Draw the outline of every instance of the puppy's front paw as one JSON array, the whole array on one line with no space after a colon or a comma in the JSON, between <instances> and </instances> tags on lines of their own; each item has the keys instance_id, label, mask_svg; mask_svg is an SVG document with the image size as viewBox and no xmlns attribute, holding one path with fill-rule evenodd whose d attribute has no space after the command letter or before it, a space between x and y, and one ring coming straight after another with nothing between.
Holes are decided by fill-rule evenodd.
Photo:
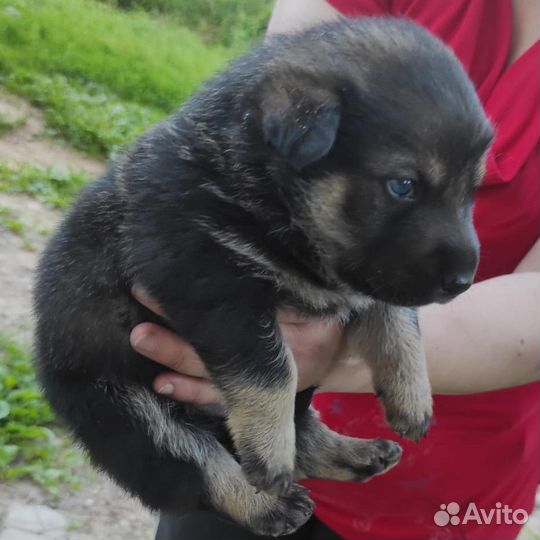
<instances>
[{"instance_id":1,"label":"puppy's front paw","mask_svg":"<svg viewBox=\"0 0 540 540\"><path fill-rule=\"evenodd\" d=\"M432 416L431 411L425 412L423 416L420 417L409 414L405 411L397 411L399 412L387 413L387 418L390 425L394 431L402 437L417 442L426 436L431 425Z\"/></svg>"},{"instance_id":2,"label":"puppy's front paw","mask_svg":"<svg viewBox=\"0 0 540 540\"><path fill-rule=\"evenodd\" d=\"M265 504L265 508L263 512L250 516L249 520L246 524L252 531L259 535L276 537L290 534L306 523L313 513L314 507L313 501L309 498L307 489L295 484L289 490L286 494L271 500ZM266 493L261 493L255 497L269 497Z\"/></svg>"},{"instance_id":3,"label":"puppy's front paw","mask_svg":"<svg viewBox=\"0 0 540 540\"><path fill-rule=\"evenodd\" d=\"M378 391L377 393L385 408L388 422L394 431L398 434L403 437L417 442L421 439L426 436L431 425L432 415L432 400L429 385L426 388L414 390L401 389L401 391L395 391L391 393L387 391Z\"/></svg>"}]
</instances>

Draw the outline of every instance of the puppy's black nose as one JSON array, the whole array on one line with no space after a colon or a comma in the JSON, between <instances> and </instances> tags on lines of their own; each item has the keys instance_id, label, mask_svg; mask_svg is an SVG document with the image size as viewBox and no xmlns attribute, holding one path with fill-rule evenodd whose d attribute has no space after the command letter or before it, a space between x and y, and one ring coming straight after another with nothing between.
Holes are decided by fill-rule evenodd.
<instances>
[{"instance_id":1,"label":"puppy's black nose","mask_svg":"<svg viewBox=\"0 0 540 540\"><path fill-rule=\"evenodd\" d=\"M468 273L462 273L460 274L450 274L443 276L442 283L442 290L446 293L457 295L462 293L468 289L473 284L474 274Z\"/></svg>"}]
</instances>

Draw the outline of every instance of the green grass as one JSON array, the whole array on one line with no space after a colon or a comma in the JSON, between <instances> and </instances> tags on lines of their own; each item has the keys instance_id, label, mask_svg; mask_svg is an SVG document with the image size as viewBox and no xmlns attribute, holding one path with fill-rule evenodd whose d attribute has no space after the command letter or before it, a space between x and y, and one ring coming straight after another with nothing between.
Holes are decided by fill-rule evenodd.
<instances>
[{"instance_id":1,"label":"green grass","mask_svg":"<svg viewBox=\"0 0 540 540\"><path fill-rule=\"evenodd\" d=\"M78 483L74 471L81 460L80 455L72 448L71 443L56 425L54 415L40 393L29 354L7 337L0 334L0 481L8 481L20 478L30 478L53 494L58 494L61 487L67 485L75 487Z\"/></svg>"},{"instance_id":2,"label":"green grass","mask_svg":"<svg viewBox=\"0 0 540 540\"><path fill-rule=\"evenodd\" d=\"M7 89L14 93L24 96L44 110L50 136L66 138L75 148L98 157L111 157L123 147L134 140L148 128L164 117L166 113L148 107L120 100L100 85L88 83L81 83L67 78L63 75L50 76L18 70L4 78L4 83Z\"/></svg>"},{"instance_id":3,"label":"green grass","mask_svg":"<svg viewBox=\"0 0 540 540\"><path fill-rule=\"evenodd\" d=\"M4 206L0 205L0 229L4 229L14 234L21 236L25 233L25 225L17 219L14 213L11 209Z\"/></svg>"},{"instance_id":4,"label":"green grass","mask_svg":"<svg viewBox=\"0 0 540 540\"><path fill-rule=\"evenodd\" d=\"M25 166L14 167L9 165L0 163L0 191L11 193L23 193L31 195L44 204L50 207L64 209L68 207L79 192L93 177L81 172L69 173L52 168L45 168Z\"/></svg>"},{"instance_id":5,"label":"green grass","mask_svg":"<svg viewBox=\"0 0 540 540\"><path fill-rule=\"evenodd\" d=\"M123 100L150 106L165 111L171 111L186 99L200 84L229 60L233 53L224 47L207 45L195 33L174 23L158 20L143 12L124 13L110 6L91 0L0 0L0 72L6 74L22 71L52 75L62 74L77 81L97 83ZM10 5L18 11L18 15L4 9Z\"/></svg>"},{"instance_id":6,"label":"green grass","mask_svg":"<svg viewBox=\"0 0 540 540\"><path fill-rule=\"evenodd\" d=\"M229 47L242 49L261 39L266 29L271 12L275 0L101 0L124 9L138 9L172 18L182 25L195 29L208 42L217 42Z\"/></svg>"},{"instance_id":7,"label":"green grass","mask_svg":"<svg viewBox=\"0 0 540 540\"><path fill-rule=\"evenodd\" d=\"M19 220L13 210L6 206L0 205L0 231L3 229L16 235L21 238L21 245L24 250L31 252L35 252L38 250L38 246L28 238L29 229L27 225ZM47 236L51 233L38 231L41 236Z\"/></svg>"},{"instance_id":8,"label":"green grass","mask_svg":"<svg viewBox=\"0 0 540 540\"><path fill-rule=\"evenodd\" d=\"M13 93L24 96L43 109L52 135L63 137L79 149L99 157L109 157L168 114L178 108L201 84L240 52L240 47L228 47L206 43L198 34L162 17L158 18L142 11L126 12L95 0L0 0L0 83Z\"/></svg>"}]
</instances>

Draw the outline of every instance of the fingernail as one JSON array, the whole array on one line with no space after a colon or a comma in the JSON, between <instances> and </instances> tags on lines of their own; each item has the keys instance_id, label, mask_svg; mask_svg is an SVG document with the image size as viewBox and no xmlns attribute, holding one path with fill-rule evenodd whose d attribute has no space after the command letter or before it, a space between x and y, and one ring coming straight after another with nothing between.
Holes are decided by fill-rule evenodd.
<instances>
[{"instance_id":1,"label":"fingernail","mask_svg":"<svg viewBox=\"0 0 540 540\"><path fill-rule=\"evenodd\" d=\"M173 393L174 389L173 385L169 383L166 384L160 388L159 388L157 392L162 395L170 395Z\"/></svg>"},{"instance_id":2,"label":"fingernail","mask_svg":"<svg viewBox=\"0 0 540 540\"><path fill-rule=\"evenodd\" d=\"M156 350L157 342L154 336L150 334L145 334L136 341L134 345L137 350L147 353L152 353Z\"/></svg>"}]
</instances>

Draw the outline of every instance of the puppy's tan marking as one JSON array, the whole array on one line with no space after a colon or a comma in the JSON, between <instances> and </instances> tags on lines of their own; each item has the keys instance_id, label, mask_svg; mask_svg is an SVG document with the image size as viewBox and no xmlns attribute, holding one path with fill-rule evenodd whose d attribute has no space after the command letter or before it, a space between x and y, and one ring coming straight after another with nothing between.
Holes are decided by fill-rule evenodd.
<instances>
[{"instance_id":1,"label":"puppy's tan marking","mask_svg":"<svg viewBox=\"0 0 540 540\"><path fill-rule=\"evenodd\" d=\"M294 405L297 386L297 372L291 351L287 346L283 346L276 358L276 362L284 363L288 372L288 376L283 375L278 384L272 384L277 381L254 382L244 387L236 385L227 393L229 410L227 422L245 474L252 484L261 489L283 493L289 488L293 478L295 451Z\"/></svg>"},{"instance_id":2,"label":"puppy's tan marking","mask_svg":"<svg viewBox=\"0 0 540 540\"><path fill-rule=\"evenodd\" d=\"M444 182L446 170L445 164L441 162L440 159L434 156L430 156L427 161L426 178L429 183L434 186L439 186Z\"/></svg>"},{"instance_id":3,"label":"puppy's tan marking","mask_svg":"<svg viewBox=\"0 0 540 540\"><path fill-rule=\"evenodd\" d=\"M417 440L425 436L430 425L432 410L432 398L426 363L418 326L416 313L413 309L397 307L375 301L348 329L351 346L365 357L372 371L374 386L385 407L388 421L394 430L405 437Z\"/></svg>"},{"instance_id":4,"label":"puppy's tan marking","mask_svg":"<svg viewBox=\"0 0 540 540\"><path fill-rule=\"evenodd\" d=\"M307 495L307 490L296 485L286 494L280 497L276 497L262 491L258 492L245 478L240 466L223 448L221 452L216 452L208 461L203 469L211 501L216 508L244 526L248 527L258 534L266 536L280 536L292 532L307 521L312 513L314 505Z\"/></svg>"},{"instance_id":5,"label":"puppy's tan marking","mask_svg":"<svg viewBox=\"0 0 540 540\"><path fill-rule=\"evenodd\" d=\"M193 460L200 466L207 461L212 447L213 438L205 435L200 431L187 424L182 424L177 420L172 419L170 410L166 404L160 402L156 396L145 388L132 388L118 395L126 404L129 411L140 419L146 426L148 432L157 448L169 453L180 459L188 459Z\"/></svg>"},{"instance_id":6,"label":"puppy's tan marking","mask_svg":"<svg viewBox=\"0 0 540 540\"><path fill-rule=\"evenodd\" d=\"M334 243L345 248L353 246L353 240L350 236L350 232L346 227L343 221L343 208L347 192L347 188L350 183L350 179L340 175L331 175L318 180L308 195L306 205L308 213L308 222L312 224L313 233L320 238L325 238L327 245Z\"/></svg>"},{"instance_id":7,"label":"puppy's tan marking","mask_svg":"<svg viewBox=\"0 0 540 540\"><path fill-rule=\"evenodd\" d=\"M280 266L278 262L274 260L254 245L244 240L240 232L225 230L201 216L196 222L218 243L238 255L237 264L249 267L253 273L259 277L273 281L278 290L288 290L308 305L316 309L325 309L331 306L342 306L336 317L344 322L348 321L352 309L361 310L372 301L370 297L354 291L343 285L341 291L331 291L315 285L308 282L293 270ZM301 226L316 229L308 220L304 219ZM329 242L335 246L335 242Z\"/></svg>"}]
</instances>

